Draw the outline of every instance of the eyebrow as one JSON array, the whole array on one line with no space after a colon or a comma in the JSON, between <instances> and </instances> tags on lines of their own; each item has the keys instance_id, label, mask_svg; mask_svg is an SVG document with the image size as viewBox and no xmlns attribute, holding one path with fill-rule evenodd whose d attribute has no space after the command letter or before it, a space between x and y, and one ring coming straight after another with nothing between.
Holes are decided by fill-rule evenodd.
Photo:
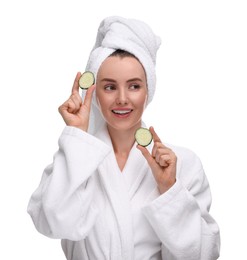
<instances>
[{"instance_id":1,"label":"eyebrow","mask_svg":"<svg viewBox=\"0 0 247 260\"><path fill-rule=\"evenodd\" d=\"M104 81L111 82L117 82L113 79L109 78L104 78L100 81L102 82Z\"/></svg>"},{"instance_id":2,"label":"eyebrow","mask_svg":"<svg viewBox=\"0 0 247 260\"><path fill-rule=\"evenodd\" d=\"M127 82L140 81L140 82L144 81L140 78L136 77L134 78L130 78L132 79L127 80ZM102 81L112 82L116 82L116 80L109 78L104 78L100 81L104 82Z\"/></svg>"},{"instance_id":3,"label":"eyebrow","mask_svg":"<svg viewBox=\"0 0 247 260\"><path fill-rule=\"evenodd\" d=\"M141 81L142 83L142 79L137 77L135 78L133 78L126 81L128 82L137 81Z\"/></svg>"}]
</instances>

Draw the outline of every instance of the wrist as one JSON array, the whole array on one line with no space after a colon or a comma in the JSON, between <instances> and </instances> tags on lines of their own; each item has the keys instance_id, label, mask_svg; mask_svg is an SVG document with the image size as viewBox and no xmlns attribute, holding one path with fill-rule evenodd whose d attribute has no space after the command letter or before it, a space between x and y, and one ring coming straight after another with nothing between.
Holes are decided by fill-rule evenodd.
<instances>
[{"instance_id":1,"label":"wrist","mask_svg":"<svg viewBox=\"0 0 247 260\"><path fill-rule=\"evenodd\" d=\"M158 187L160 194L162 194L166 192L176 183L176 179L172 180L171 180L164 183L158 183Z\"/></svg>"}]
</instances>

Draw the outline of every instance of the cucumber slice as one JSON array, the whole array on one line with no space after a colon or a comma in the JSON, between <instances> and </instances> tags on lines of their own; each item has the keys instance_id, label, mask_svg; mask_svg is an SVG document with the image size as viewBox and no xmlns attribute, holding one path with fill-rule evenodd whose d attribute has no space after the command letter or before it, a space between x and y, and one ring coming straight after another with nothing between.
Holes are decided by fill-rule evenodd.
<instances>
[{"instance_id":1,"label":"cucumber slice","mask_svg":"<svg viewBox=\"0 0 247 260\"><path fill-rule=\"evenodd\" d=\"M135 136L136 142L140 145L144 147L148 146L152 141L153 137L151 133L148 128L142 128L142 127L136 130L138 131L135 132Z\"/></svg>"},{"instance_id":2,"label":"cucumber slice","mask_svg":"<svg viewBox=\"0 0 247 260\"><path fill-rule=\"evenodd\" d=\"M92 86L95 82L95 78L93 73L89 71L85 71L87 72L84 72L81 76L79 80L79 85L81 89L87 89Z\"/></svg>"}]
</instances>

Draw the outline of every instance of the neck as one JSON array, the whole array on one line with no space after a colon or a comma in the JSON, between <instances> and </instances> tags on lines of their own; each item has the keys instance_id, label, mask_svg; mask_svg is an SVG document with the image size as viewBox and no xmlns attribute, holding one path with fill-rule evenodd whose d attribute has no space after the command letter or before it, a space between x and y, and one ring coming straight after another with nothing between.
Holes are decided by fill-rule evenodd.
<instances>
[{"instance_id":1,"label":"neck","mask_svg":"<svg viewBox=\"0 0 247 260\"><path fill-rule=\"evenodd\" d=\"M129 153L135 141L134 135L137 128L130 129L126 130L120 130L112 128L108 126L108 130L113 146L115 154L116 153Z\"/></svg>"},{"instance_id":2,"label":"neck","mask_svg":"<svg viewBox=\"0 0 247 260\"><path fill-rule=\"evenodd\" d=\"M109 126L108 127L108 131L111 138L112 143L116 158L117 159L120 170L122 170L128 158L129 153L132 148L135 141L135 137L134 136L135 132L140 125L141 127L141 123L139 124L134 127L127 130L121 130L115 129Z\"/></svg>"}]
</instances>

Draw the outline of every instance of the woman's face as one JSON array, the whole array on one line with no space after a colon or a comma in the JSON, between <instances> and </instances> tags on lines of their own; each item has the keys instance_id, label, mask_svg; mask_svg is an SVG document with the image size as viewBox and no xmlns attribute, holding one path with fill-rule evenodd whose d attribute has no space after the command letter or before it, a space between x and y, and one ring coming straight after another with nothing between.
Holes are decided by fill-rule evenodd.
<instances>
[{"instance_id":1,"label":"woman's face","mask_svg":"<svg viewBox=\"0 0 247 260\"><path fill-rule=\"evenodd\" d=\"M132 57L123 57L114 56L112 57L108 57L102 64L98 72L97 77L96 97L102 112L103 116L109 127L119 130L128 130L132 128L135 129L141 125L141 118L146 105L147 97L147 88L145 71L139 61Z\"/></svg>"}]
</instances>

